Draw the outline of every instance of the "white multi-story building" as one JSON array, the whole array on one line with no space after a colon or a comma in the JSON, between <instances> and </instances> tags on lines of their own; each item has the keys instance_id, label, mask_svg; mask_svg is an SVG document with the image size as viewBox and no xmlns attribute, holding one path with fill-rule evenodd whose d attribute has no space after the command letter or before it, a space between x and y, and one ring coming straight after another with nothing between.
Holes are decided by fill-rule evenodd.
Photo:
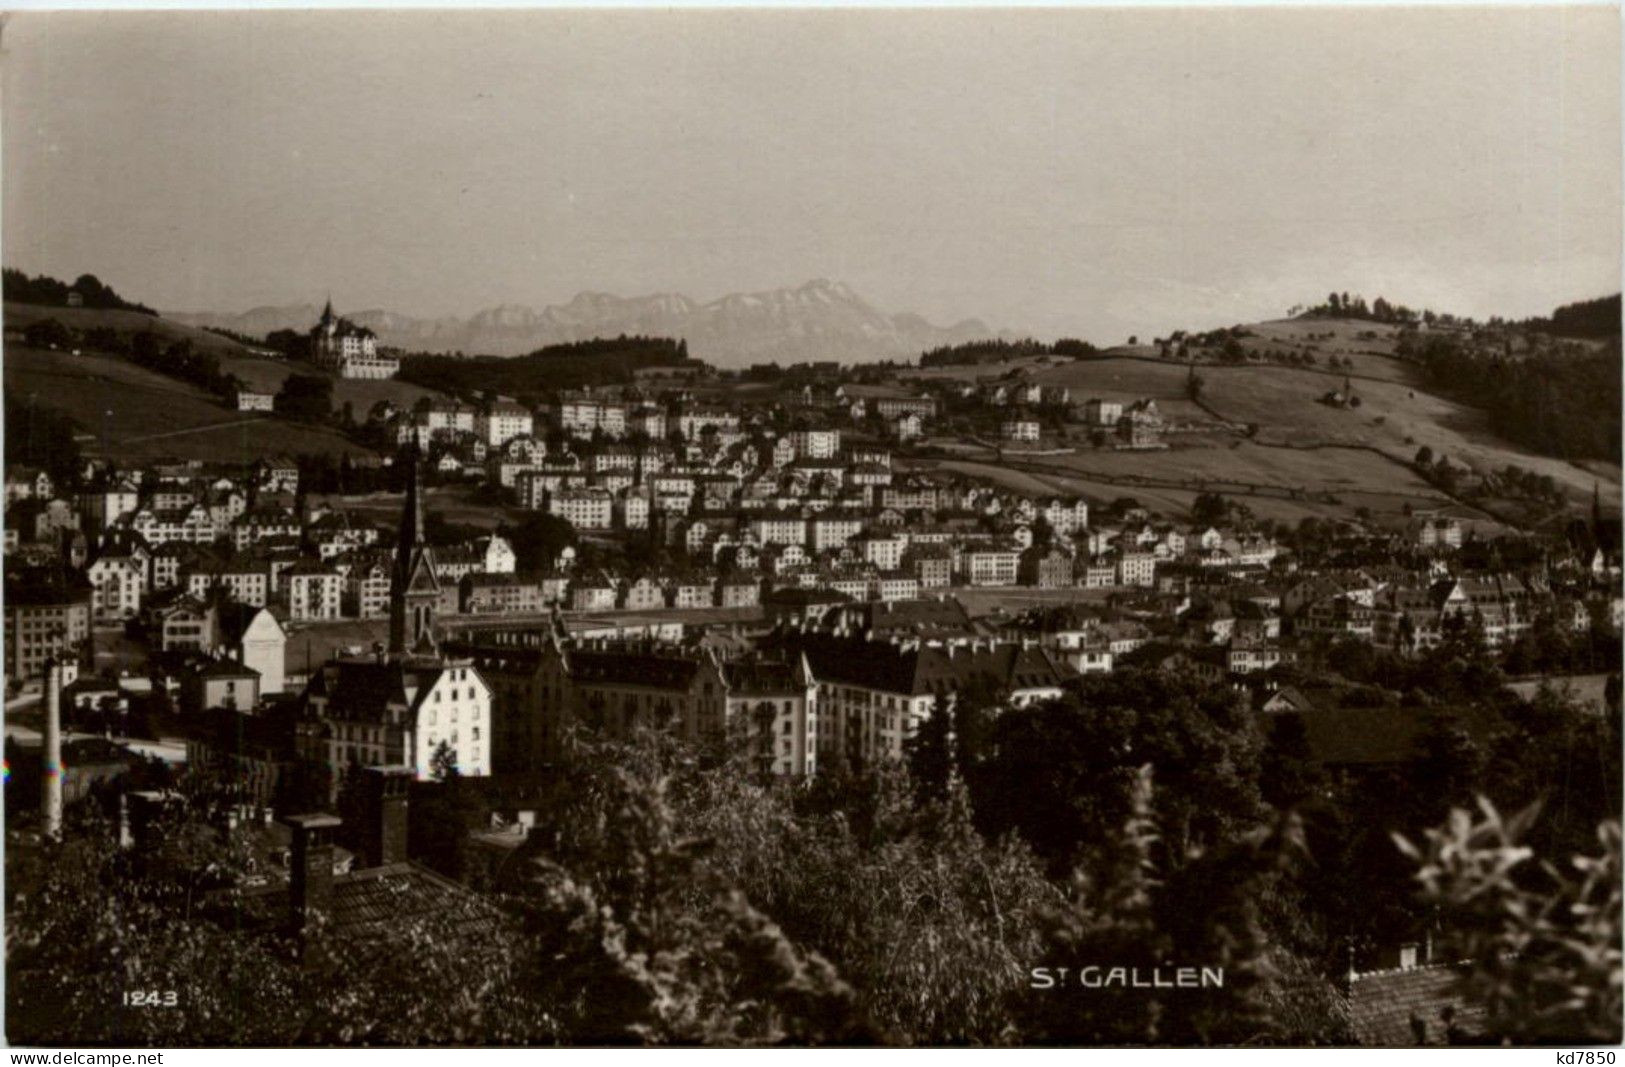
<instances>
[{"instance_id":1,"label":"white multi-story building","mask_svg":"<svg viewBox=\"0 0 1625 1067\"><path fill-rule=\"evenodd\" d=\"M615 504L618 525L624 530L643 530L649 528L651 504L648 494L629 489L616 499Z\"/></svg>"},{"instance_id":2,"label":"white multi-story building","mask_svg":"<svg viewBox=\"0 0 1625 1067\"><path fill-rule=\"evenodd\" d=\"M311 680L302 697L305 717L324 723L326 730L305 735L303 756L325 763L337 780L350 763L375 766L409 766L420 781L432 778L437 751L444 745L460 775L483 776L491 772L491 689L475 666L458 664L415 667L398 663L334 660L324 665Z\"/></svg>"},{"instance_id":3,"label":"white multi-story building","mask_svg":"<svg viewBox=\"0 0 1625 1067\"><path fill-rule=\"evenodd\" d=\"M498 448L515 438L531 436L535 427L532 413L520 404L504 401L499 401L490 404L475 416L475 432L489 447Z\"/></svg>"},{"instance_id":4,"label":"white multi-story building","mask_svg":"<svg viewBox=\"0 0 1625 1067\"><path fill-rule=\"evenodd\" d=\"M816 555L832 548L839 548L861 533L864 525L863 516L851 513L827 511L813 517L810 521L810 541L812 550Z\"/></svg>"},{"instance_id":5,"label":"white multi-story building","mask_svg":"<svg viewBox=\"0 0 1625 1067\"><path fill-rule=\"evenodd\" d=\"M390 599L392 580L390 567L381 561L362 562L352 567L345 580L346 588L347 613L358 618L381 618L390 615Z\"/></svg>"},{"instance_id":6,"label":"white multi-story building","mask_svg":"<svg viewBox=\"0 0 1625 1067\"><path fill-rule=\"evenodd\" d=\"M136 512L129 521L130 527L141 534L149 544L158 544L168 541L178 541L205 544L214 541L221 531L221 527L204 507L195 505L183 511L171 512L159 512L144 508Z\"/></svg>"},{"instance_id":7,"label":"white multi-story building","mask_svg":"<svg viewBox=\"0 0 1625 1067\"><path fill-rule=\"evenodd\" d=\"M1122 552L1117 562L1117 584L1124 586L1132 586L1149 587L1155 584L1156 554L1149 552Z\"/></svg>"},{"instance_id":8,"label":"white multi-story building","mask_svg":"<svg viewBox=\"0 0 1625 1067\"><path fill-rule=\"evenodd\" d=\"M595 488L573 488L549 492L546 496L547 513L563 518L578 530L607 530L613 527L613 499L607 491Z\"/></svg>"},{"instance_id":9,"label":"white multi-story building","mask_svg":"<svg viewBox=\"0 0 1625 1067\"><path fill-rule=\"evenodd\" d=\"M130 557L109 555L98 558L86 571L86 577L92 588L91 606L96 619L106 621L120 621L132 617L139 611L144 583L142 567Z\"/></svg>"},{"instance_id":10,"label":"white multi-story building","mask_svg":"<svg viewBox=\"0 0 1625 1067\"><path fill-rule=\"evenodd\" d=\"M80 495L80 506L90 530L104 530L114 525L124 516L133 514L139 509L139 495L137 487L129 481L122 481L106 487L85 492Z\"/></svg>"},{"instance_id":11,"label":"white multi-story building","mask_svg":"<svg viewBox=\"0 0 1625 1067\"><path fill-rule=\"evenodd\" d=\"M517 559L512 545L507 539L499 535L494 534L478 540L475 545L476 549L481 555L481 570L487 574L514 574L517 567Z\"/></svg>"},{"instance_id":12,"label":"white multi-story building","mask_svg":"<svg viewBox=\"0 0 1625 1067\"><path fill-rule=\"evenodd\" d=\"M286 631L268 608L232 605L220 615L220 647L227 657L259 673L259 696L278 694L284 692L286 677L285 661L286 645Z\"/></svg>"},{"instance_id":13,"label":"white multi-story building","mask_svg":"<svg viewBox=\"0 0 1625 1067\"><path fill-rule=\"evenodd\" d=\"M833 458L839 454L841 447L841 430L832 428L826 429L800 430L790 433L789 438L798 458L825 459Z\"/></svg>"},{"instance_id":14,"label":"white multi-story building","mask_svg":"<svg viewBox=\"0 0 1625 1067\"><path fill-rule=\"evenodd\" d=\"M749 519L749 531L758 544L802 545L807 540L807 520L799 514L791 512L773 512L763 511L751 515Z\"/></svg>"},{"instance_id":15,"label":"white multi-story building","mask_svg":"<svg viewBox=\"0 0 1625 1067\"><path fill-rule=\"evenodd\" d=\"M206 599L212 589L218 586L225 591L231 600L257 607L264 607L269 602L270 586L269 566L262 562L243 561L199 568L186 572L185 581L187 592L200 600Z\"/></svg>"},{"instance_id":16,"label":"white multi-story building","mask_svg":"<svg viewBox=\"0 0 1625 1067\"><path fill-rule=\"evenodd\" d=\"M562 398L559 407L559 425L567 435L575 437L590 437L596 429L613 438L621 438L627 431L627 407L624 403L604 400L588 395L572 394Z\"/></svg>"},{"instance_id":17,"label":"white multi-story building","mask_svg":"<svg viewBox=\"0 0 1625 1067\"><path fill-rule=\"evenodd\" d=\"M692 442L697 439L708 427L718 432L730 434L737 432L739 424L738 415L724 409L696 409L681 413L678 417L677 426L685 440Z\"/></svg>"},{"instance_id":18,"label":"white multi-story building","mask_svg":"<svg viewBox=\"0 0 1625 1067\"><path fill-rule=\"evenodd\" d=\"M317 365L336 372L343 378L366 379L386 379L394 377L399 370L400 362L397 357L378 351L376 335L371 330L335 316L329 299L320 319L311 332L311 361Z\"/></svg>"},{"instance_id":19,"label":"white multi-story building","mask_svg":"<svg viewBox=\"0 0 1625 1067\"><path fill-rule=\"evenodd\" d=\"M637 408L628 414L626 422L628 433L644 433L650 440L659 441L665 439L668 433L668 422L665 411L657 407L646 406Z\"/></svg>"},{"instance_id":20,"label":"white multi-story building","mask_svg":"<svg viewBox=\"0 0 1625 1067\"><path fill-rule=\"evenodd\" d=\"M1007 420L1001 424L1001 435L1005 441L1022 442L1037 442L1040 437L1040 425L1037 420L1021 419Z\"/></svg>"},{"instance_id":21,"label":"white multi-story building","mask_svg":"<svg viewBox=\"0 0 1625 1067\"><path fill-rule=\"evenodd\" d=\"M862 551L864 561L874 565L883 571L895 571L901 566L902 558L908 542L900 536L869 535L860 538L858 543Z\"/></svg>"},{"instance_id":22,"label":"white multi-story building","mask_svg":"<svg viewBox=\"0 0 1625 1067\"><path fill-rule=\"evenodd\" d=\"M1086 422L1093 426L1105 428L1116 426L1122 418L1124 405L1120 402L1092 398L1084 404Z\"/></svg>"},{"instance_id":23,"label":"white multi-story building","mask_svg":"<svg viewBox=\"0 0 1625 1067\"><path fill-rule=\"evenodd\" d=\"M283 575L287 595L289 619L299 621L329 621L341 618L344 587L344 579L337 572L308 564L301 564L290 568Z\"/></svg>"},{"instance_id":24,"label":"white multi-story building","mask_svg":"<svg viewBox=\"0 0 1625 1067\"><path fill-rule=\"evenodd\" d=\"M976 586L993 586L1016 585L1020 553L1014 549L997 547L979 547L967 550L962 556L964 573L967 583Z\"/></svg>"},{"instance_id":25,"label":"white multi-story building","mask_svg":"<svg viewBox=\"0 0 1625 1067\"><path fill-rule=\"evenodd\" d=\"M1069 535L1087 528L1089 511L1087 503L1081 498L1069 499L1053 498L1044 502L1038 513L1044 517L1054 532L1058 534Z\"/></svg>"}]
</instances>

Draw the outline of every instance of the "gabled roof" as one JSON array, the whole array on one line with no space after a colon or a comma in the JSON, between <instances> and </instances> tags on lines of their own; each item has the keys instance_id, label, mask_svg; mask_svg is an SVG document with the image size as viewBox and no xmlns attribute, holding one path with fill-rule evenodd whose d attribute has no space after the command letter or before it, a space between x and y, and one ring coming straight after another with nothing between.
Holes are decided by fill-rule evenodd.
<instances>
[{"instance_id":1,"label":"gabled roof","mask_svg":"<svg viewBox=\"0 0 1625 1067\"><path fill-rule=\"evenodd\" d=\"M479 932L494 930L501 921L500 913L475 892L416 863L406 862L352 871L334 877L330 904L333 929L346 934L389 935L413 923L429 920L446 920L458 931ZM279 882L267 886L220 894L218 910L239 926L268 931L277 929L288 921L290 910L287 883Z\"/></svg>"},{"instance_id":2,"label":"gabled roof","mask_svg":"<svg viewBox=\"0 0 1625 1067\"><path fill-rule=\"evenodd\" d=\"M979 677L990 678L997 687L1012 689L1058 687L1070 673L1044 649L1007 643L988 648L941 649L933 647L906 647L883 642L832 638L814 635L798 643L818 679L907 695L946 694L959 690Z\"/></svg>"},{"instance_id":3,"label":"gabled roof","mask_svg":"<svg viewBox=\"0 0 1625 1067\"><path fill-rule=\"evenodd\" d=\"M723 674L732 694L745 696L756 695L774 695L779 696L797 694L803 690L805 683L796 663L748 658L731 661L724 665Z\"/></svg>"},{"instance_id":4,"label":"gabled roof","mask_svg":"<svg viewBox=\"0 0 1625 1067\"><path fill-rule=\"evenodd\" d=\"M338 660L326 664L314 674L306 691L306 696L322 696L328 699L331 707L347 720L381 722L387 719L388 707L408 705L406 672L401 664L353 660Z\"/></svg>"},{"instance_id":5,"label":"gabled roof","mask_svg":"<svg viewBox=\"0 0 1625 1067\"><path fill-rule=\"evenodd\" d=\"M223 603L219 608L218 622L223 643L233 645L240 643L249 627L263 614L272 620L280 633L283 629L281 623L269 609L236 602Z\"/></svg>"},{"instance_id":6,"label":"gabled roof","mask_svg":"<svg viewBox=\"0 0 1625 1067\"><path fill-rule=\"evenodd\" d=\"M201 678L210 679L257 679L261 676L259 670L228 660L213 660L198 666L195 673Z\"/></svg>"},{"instance_id":7,"label":"gabled roof","mask_svg":"<svg viewBox=\"0 0 1625 1067\"><path fill-rule=\"evenodd\" d=\"M1425 1044L1451 1044L1453 1038L1477 1036L1483 1032L1485 1013L1483 1006L1470 1003L1458 990L1460 968L1452 965L1438 965L1356 975L1349 985L1350 1020L1355 1039L1362 1045L1374 1047L1410 1047Z\"/></svg>"},{"instance_id":8,"label":"gabled roof","mask_svg":"<svg viewBox=\"0 0 1625 1067\"><path fill-rule=\"evenodd\" d=\"M696 660L685 657L617 650L600 651L572 650L566 656L570 676L578 682L636 686L670 690L688 690L702 665Z\"/></svg>"}]
</instances>

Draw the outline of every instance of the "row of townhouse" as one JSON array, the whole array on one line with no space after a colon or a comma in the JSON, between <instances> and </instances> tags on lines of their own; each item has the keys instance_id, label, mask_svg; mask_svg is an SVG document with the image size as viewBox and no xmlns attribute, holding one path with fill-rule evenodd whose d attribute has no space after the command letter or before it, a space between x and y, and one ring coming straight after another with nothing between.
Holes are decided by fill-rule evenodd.
<instances>
[{"instance_id":1,"label":"row of townhouse","mask_svg":"<svg viewBox=\"0 0 1625 1067\"><path fill-rule=\"evenodd\" d=\"M815 691L802 660L755 657L724 661L714 654L653 645L594 642L584 648L560 640L555 634L519 633L486 632L478 639L448 643L448 654L473 662L492 687L493 766L498 773L535 770L555 764L566 756L565 740L571 729L586 729L610 738L627 738L641 728L662 728L692 743L716 746L742 744L763 772L806 776L817 772L818 717Z\"/></svg>"},{"instance_id":2,"label":"row of townhouse","mask_svg":"<svg viewBox=\"0 0 1625 1067\"><path fill-rule=\"evenodd\" d=\"M984 686L1014 705L1058 697L1072 672L1050 652L1033 645L992 641L945 647L801 634L787 647L726 659L712 652L639 644L573 646L552 634L491 632L448 645L449 654L474 662L491 685L496 770L533 770L564 758L564 736L575 726L622 738L641 728L662 728L698 744L741 746L763 771L792 776L813 775L824 769L902 760L905 745L939 702L949 703L970 687Z\"/></svg>"}]
</instances>

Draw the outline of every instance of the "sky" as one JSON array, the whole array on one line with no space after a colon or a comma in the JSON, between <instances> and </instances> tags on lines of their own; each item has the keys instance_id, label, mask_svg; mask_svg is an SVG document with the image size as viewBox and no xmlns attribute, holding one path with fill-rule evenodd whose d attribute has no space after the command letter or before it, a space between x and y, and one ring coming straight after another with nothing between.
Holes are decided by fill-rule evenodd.
<instances>
[{"instance_id":1,"label":"sky","mask_svg":"<svg viewBox=\"0 0 1625 1067\"><path fill-rule=\"evenodd\" d=\"M579 291L684 293L699 300L827 278L843 281L881 309L1099 342L1276 317L1333 289L1469 315L1520 317L1619 289L1621 246L1620 26L1618 8L904 11L194 12L12 14L3 28L0 247L6 266L68 278L92 272L126 296L172 312L333 301L342 310L382 308L413 315L466 315L493 305L562 303Z\"/></svg>"}]
</instances>

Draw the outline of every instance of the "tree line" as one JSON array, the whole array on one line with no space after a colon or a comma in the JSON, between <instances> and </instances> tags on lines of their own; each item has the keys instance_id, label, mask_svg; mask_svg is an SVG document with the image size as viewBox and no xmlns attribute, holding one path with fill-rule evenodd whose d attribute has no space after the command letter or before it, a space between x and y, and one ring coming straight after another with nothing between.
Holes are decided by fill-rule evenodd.
<instances>
[{"instance_id":1,"label":"tree line","mask_svg":"<svg viewBox=\"0 0 1625 1067\"><path fill-rule=\"evenodd\" d=\"M411 354L404 356L398 378L446 393L466 397L485 394L512 396L523 403L541 403L560 390L633 383L636 369L684 365L689 362L686 340L623 335L616 337L548 346L523 356L460 358L442 355Z\"/></svg>"},{"instance_id":2,"label":"tree line","mask_svg":"<svg viewBox=\"0 0 1625 1067\"><path fill-rule=\"evenodd\" d=\"M1333 658L1334 666L1370 683L1370 715L1433 702L1413 763L1333 771L1316 762L1295 716L1260 714L1234 691L1144 669L1089 679L1060 699L1012 709L992 678L973 679L936 707L899 766L860 764L798 784L774 780L750 758L761 724L737 721L729 735L685 745L655 723L626 743L571 737L571 757L549 773L527 841L496 869L482 863L461 829L489 819L471 785L445 772L418 834L427 863L481 887L483 900L362 936L329 930L302 963L231 918L231 878L252 868L245 843L211 829L222 786L193 771L180 785L187 804L136 854L119 851L95 804L82 807L64 844L7 849L9 1038L30 1043L112 1040L173 1044L1345 1044L1353 1038L1339 985L1351 942L1361 952L1443 921L1441 954L1470 947L1490 1008L1488 1039L1618 1040L1620 1014L1606 949L1619 938L1618 878L1619 720L1588 715L1547 694L1527 703L1503 692L1504 678L1465 632L1421 661ZM1186 961L1225 968L1222 988L1078 991L1037 986L1033 972L1091 961L1148 969ZM110 1010L132 974L138 983L183 992L174 1012ZM1564 905L1507 915L1505 903L1534 893Z\"/></svg>"},{"instance_id":3,"label":"tree line","mask_svg":"<svg viewBox=\"0 0 1625 1067\"><path fill-rule=\"evenodd\" d=\"M1002 339L985 339L937 347L922 353L919 360L920 367L963 365L1006 362L1017 359L1054 355L1077 359L1097 354L1098 348L1088 342L1073 338L1062 338L1050 343L1027 339L1013 341Z\"/></svg>"},{"instance_id":4,"label":"tree line","mask_svg":"<svg viewBox=\"0 0 1625 1067\"><path fill-rule=\"evenodd\" d=\"M1568 304L1556 308L1549 318L1528 320L1521 324L1527 328L1544 331L1563 337L1596 339L1620 336L1622 327L1621 313L1622 309L1620 293L1611 296Z\"/></svg>"},{"instance_id":5,"label":"tree line","mask_svg":"<svg viewBox=\"0 0 1625 1067\"><path fill-rule=\"evenodd\" d=\"M1621 361L1618 338L1599 349L1548 359L1514 359L1477 353L1455 335L1409 334L1401 336L1398 354L1419 364L1429 384L1440 392L1487 412L1497 433L1542 454L1568 459L1601 459L1620 462Z\"/></svg>"},{"instance_id":6,"label":"tree line","mask_svg":"<svg viewBox=\"0 0 1625 1067\"><path fill-rule=\"evenodd\" d=\"M135 311L149 315L157 315L156 311L148 306L126 300L91 274L80 275L71 285L44 274L31 277L18 270L7 268L2 271L4 300L36 305L66 306L70 292L78 293L84 307Z\"/></svg>"}]
</instances>

